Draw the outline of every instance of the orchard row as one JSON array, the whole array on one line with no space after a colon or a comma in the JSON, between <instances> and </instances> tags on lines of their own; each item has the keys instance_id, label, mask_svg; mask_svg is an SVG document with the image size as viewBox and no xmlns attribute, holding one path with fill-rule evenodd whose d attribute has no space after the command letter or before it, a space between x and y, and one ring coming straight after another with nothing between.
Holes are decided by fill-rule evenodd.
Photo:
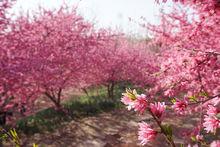
<instances>
[{"instance_id":1,"label":"orchard row","mask_svg":"<svg viewBox=\"0 0 220 147\"><path fill-rule=\"evenodd\" d=\"M63 92L73 89L85 89L90 86L97 86L101 85L107 87L109 97L113 99L113 92L115 84L119 81L130 81L141 86L147 83L152 79L145 77L157 70L153 66L154 62L153 53L147 49L144 41L133 41L119 32L112 31L107 29L95 29L94 24L87 21L76 12L76 8L70 8L64 6L56 10L51 10L39 9L38 13L33 14L33 16L25 15L21 15L12 20L8 12L12 4L8 0L1 2L1 19L0 42L1 42L0 57L0 112L15 111L24 109L30 111L35 100L43 96L52 101L57 108L61 108L61 100L67 96Z\"/></svg>"}]
</instances>

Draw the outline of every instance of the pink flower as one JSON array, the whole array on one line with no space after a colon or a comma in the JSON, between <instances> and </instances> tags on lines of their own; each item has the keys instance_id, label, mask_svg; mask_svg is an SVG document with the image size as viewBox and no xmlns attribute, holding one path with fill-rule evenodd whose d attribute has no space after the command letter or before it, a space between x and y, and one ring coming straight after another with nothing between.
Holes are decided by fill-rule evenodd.
<instances>
[{"instance_id":1,"label":"pink flower","mask_svg":"<svg viewBox=\"0 0 220 147\"><path fill-rule=\"evenodd\" d=\"M131 110L133 106L133 102L134 104L133 100L132 100L128 97L127 96L124 96L121 98L121 102L125 104L126 105L127 105L128 110Z\"/></svg>"},{"instance_id":2,"label":"pink flower","mask_svg":"<svg viewBox=\"0 0 220 147\"><path fill-rule=\"evenodd\" d=\"M170 89L169 89L165 91L164 94L166 96L170 97L174 96L174 90Z\"/></svg>"},{"instance_id":3,"label":"pink flower","mask_svg":"<svg viewBox=\"0 0 220 147\"><path fill-rule=\"evenodd\" d=\"M213 116L219 113L219 110L215 107L212 105L208 105L207 113L209 116Z\"/></svg>"},{"instance_id":4,"label":"pink flower","mask_svg":"<svg viewBox=\"0 0 220 147\"><path fill-rule=\"evenodd\" d=\"M220 140L215 140L217 141L213 141L210 145L210 147L220 147Z\"/></svg>"},{"instance_id":5,"label":"pink flower","mask_svg":"<svg viewBox=\"0 0 220 147\"><path fill-rule=\"evenodd\" d=\"M182 114L183 114L186 108L187 108L187 103L188 105L187 101L183 100L185 101L178 100L178 98L172 107L176 112L177 110L177 113Z\"/></svg>"},{"instance_id":6,"label":"pink flower","mask_svg":"<svg viewBox=\"0 0 220 147\"><path fill-rule=\"evenodd\" d=\"M215 106L217 106L220 102L220 97L217 97L213 99L212 98L211 103Z\"/></svg>"},{"instance_id":7,"label":"pink flower","mask_svg":"<svg viewBox=\"0 0 220 147\"><path fill-rule=\"evenodd\" d=\"M199 141L203 140L203 135L198 134L197 136L196 134L196 139Z\"/></svg>"},{"instance_id":8,"label":"pink flower","mask_svg":"<svg viewBox=\"0 0 220 147\"><path fill-rule=\"evenodd\" d=\"M161 117L166 108L166 107L164 102L161 103L160 102L153 104L152 102L150 105L150 109L153 114L159 118Z\"/></svg>"},{"instance_id":9,"label":"pink flower","mask_svg":"<svg viewBox=\"0 0 220 147\"><path fill-rule=\"evenodd\" d=\"M141 141L141 145L145 145L146 144L150 141L154 140L157 134L157 132L150 127L151 126L144 122L140 123L139 122L139 126L138 139L139 140Z\"/></svg>"},{"instance_id":10,"label":"pink flower","mask_svg":"<svg viewBox=\"0 0 220 147\"><path fill-rule=\"evenodd\" d=\"M208 134L210 132L215 133L217 128L220 126L220 120L218 120L218 118L214 116L209 116L205 115L203 126L205 127L205 129L207 132Z\"/></svg>"},{"instance_id":11,"label":"pink flower","mask_svg":"<svg viewBox=\"0 0 220 147\"><path fill-rule=\"evenodd\" d=\"M138 96L138 95L135 89L134 90L128 89L127 88L125 93L122 93L123 97L121 98L121 102L125 104L126 105L127 105L128 110L130 110L134 108L134 103L136 100Z\"/></svg>"},{"instance_id":12,"label":"pink flower","mask_svg":"<svg viewBox=\"0 0 220 147\"><path fill-rule=\"evenodd\" d=\"M124 96L121 98L121 102L125 104L126 105L127 105L128 110L134 109L134 111L137 111L141 113L141 114L144 113L145 109L146 111L147 105L146 95L143 94L139 95L137 94L136 90L133 90L133 91L129 89L128 90L127 88L126 93L121 94Z\"/></svg>"},{"instance_id":13,"label":"pink flower","mask_svg":"<svg viewBox=\"0 0 220 147\"><path fill-rule=\"evenodd\" d=\"M147 107L147 102L146 95L142 94L140 95L138 95L136 100L134 102L133 106L134 110L140 112L142 114L143 114Z\"/></svg>"},{"instance_id":14,"label":"pink flower","mask_svg":"<svg viewBox=\"0 0 220 147\"><path fill-rule=\"evenodd\" d=\"M8 104L4 107L4 111L6 111L13 108L14 106L14 104Z\"/></svg>"}]
</instances>

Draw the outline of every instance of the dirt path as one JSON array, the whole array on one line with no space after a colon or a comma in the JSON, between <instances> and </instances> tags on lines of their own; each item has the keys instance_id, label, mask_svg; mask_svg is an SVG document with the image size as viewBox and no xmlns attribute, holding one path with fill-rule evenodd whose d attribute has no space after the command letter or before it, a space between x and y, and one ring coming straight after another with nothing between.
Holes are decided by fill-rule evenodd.
<instances>
[{"instance_id":1,"label":"dirt path","mask_svg":"<svg viewBox=\"0 0 220 147\"><path fill-rule=\"evenodd\" d=\"M152 124L153 121L149 115L139 116L133 112L129 112L125 109L121 109L106 113L102 113L98 115L75 120L62 124L62 126L53 132L46 132L42 134L35 134L32 136L27 136L19 134L25 147L31 147L33 142L39 145L39 147L135 147L140 146L137 138L138 126L138 122L144 120L149 123ZM185 119L180 121L177 117L174 121L174 119L170 119L167 117L165 121L172 125L172 127L176 130L177 126L190 129L193 128L193 124L198 120L195 118ZM155 142L145 146L162 147L166 147L167 145L164 139L161 135L158 135ZM179 138L175 138L175 143L183 143L180 135ZM6 143L6 147L11 147L12 145ZM180 131L175 131L174 132L175 136L179 137L176 133ZM171 114L169 117L173 117Z\"/></svg>"},{"instance_id":2,"label":"dirt path","mask_svg":"<svg viewBox=\"0 0 220 147\"><path fill-rule=\"evenodd\" d=\"M124 110L120 110L114 111L107 113L102 113L98 115L93 117L89 117L77 120L73 120L73 121L62 124L62 126L54 132L46 132L42 134L35 134L32 136L27 136L20 134L20 136L25 147L31 147L31 143L35 143L39 145L39 147L134 147L138 146L137 134L138 124L141 120L149 118L149 116L138 116L134 113L123 109ZM12 146L10 144L6 144L6 147ZM155 144L152 146L161 146Z\"/></svg>"},{"instance_id":3,"label":"dirt path","mask_svg":"<svg viewBox=\"0 0 220 147\"><path fill-rule=\"evenodd\" d=\"M122 146L126 146L135 147L137 143L137 138L136 134L137 130L137 123L140 118L130 113L128 115L127 111L122 110L120 111L114 111L110 113L103 113L97 116L84 118L79 120L74 120L65 124L54 132L52 133L47 132L43 134L35 134L34 136L27 138L24 135L23 142L27 142L25 146L30 146L30 142L38 143L40 147L45 145L45 147L93 147Z\"/></svg>"}]
</instances>

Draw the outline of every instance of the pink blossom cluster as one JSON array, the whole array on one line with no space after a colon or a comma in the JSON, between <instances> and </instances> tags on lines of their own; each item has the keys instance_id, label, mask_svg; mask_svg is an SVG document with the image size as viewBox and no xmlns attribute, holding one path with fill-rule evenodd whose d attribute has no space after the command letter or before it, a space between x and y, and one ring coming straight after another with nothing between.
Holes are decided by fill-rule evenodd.
<instances>
[{"instance_id":1,"label":"pink blossom cluster","mask_svg":"<svg viewBox=\"0 0 220 147\"><path fill-rule=\"evenodd\" d=\"M210 145L210 147L220 147L220 140L217 140L213 141Z\"/></svg>"},{"instance_id":2,"label":"pink blossom cluster","mask_svg":"<svg viewBox=\"0 0 220 147\"><path fill-rule=\"evenodd\" d=\"M126 105L128 110L133 110L141 114L148 110L149 112L153 114L153 116L157 118L159 122L161 119L165 111L166 107L165 103L164 102L150 103L148 99L147 101L146 95L142 94L141 95L137 94L136 90L132 90L128 89L127 88L126 93L123 93L123 96L120 101ZM153 130L150 126L150 125L144 122L143 122L139 124L139 129L138 138L141 142L142 145L144 145L148 143L150 141L154 140L157 134L157 131Z\"/></svg>"},{"instance_id":3,"label":"pink blossom cluster","mask_svg":"<svg viewBox=\"0 0 220 147\"><path fill-rule=\"evenodd\" d=\"M142 114L143 114L146 109L147 109L148 105L147 99L145 94L138 95L134 89L134 91L128 90L127 90L125 94L124 92L122 99L121 97L121 102L125 104L126 105L127 105L128 110L134 109L134 111L136 111Z\"/></svg>"},{"instance_id":4,"label":"pink blossom cluster","mask_svg":"<svg viewBox=\"0 0 220 147\"><path fill-rule=\"evenodd\" d=\"M174 6L172 11L167 13L165 12L161 13L161 23L158 25L147 25L147 28L151 31L154 38L151 45L159 46L161 52L158 58L158 62L160 65L160 71L156 75L156 86L150 90L152 97L155 97L158 93L161 94L173 103L172 107L178 114L182 114L190 115L194 114L200 116L199 124L197 124L199 128L203 128L209 133L210 132L215 133L219 126L219 111L218 104L220 100L220 69L220 45L218 40L220 39L219 31L220 29L219 24L220 20L219 1L213 0L202 1L198 0L194 1L187 0L179 1L178 0L174 2L181 2L183 7ZM191 12L188 11L184 8L189 8L190 6ZM201 129L198 132L199 135L201 133ZM173 100L175 98L179 98L177 99Z\"/></svg>"},{"instance_id":5,"label":"pink blossom cluster","mask_svg":"<svg viewBox=\"0 0 220 147\"><path fill-rule=\"evenodd\" d=\"M153 130L150 126L150 125L144 122L140 122L142 123L139 123L139 126L138 139L139 140L141 141L141 145L144 145L150 142L151 141L152 141L156 138L157 132L158 131Z\"/></svg>"},{"instance_id":6,"label":"pink blossom cluster","mask_svg":"<svg viewBox=\"0 0 220 147\"><path fill-rule=\"evenodd\" d=\"M123 97L121 98L121 102L126 105L127 105L127 109L130 110L134 109L134 111L139 112L141 114L143 114L146 110L150 110L156 117L161 118L166 108L166 106L164 102L150 103L149 102L147 99L145 94L140 94L142 95L137 94L135 90L126 90L126 93L123 93Z\"/></svg>"},{"instance_id":7,"label":"pink blossom cluster","mask_svg":"<svg viewBox=\"0 0 220 147\"><path fill-rule=\"evenodd\" d=\"M163 115L166 108L165 102L154 102L156 103L151 103L150 106L150 110L157 118L161 118Z\"/></svg>"},{"instance_id":8,"label":"pink blossom cluster","mask_svg":"<svg viewBox=\"0 0 220 147\"><path fill-rule=\"evenodd\" d=\"M161 11L161 23L157 25L146 24L146 28L150 31L153 38L151 42L148 45L159 50L157 55L156 62L159 68L160 69L153 74L155 76L154 83L148 91L148 105L145 109L150 111L154 118L157 124L161 127L161 122L156 118L161 116L160 110L162 110L159 105L153 105L150 100L155 100L155 104L162 99L158 98L163 96L165 102L178 114L186 114L178 116L187 118L192 115L199 118L197 123L196 121L196 132L190 133L194 136L192 140L198 144L204 144L205 133L203 133L203 127L206 133L214 133L215 136L220 123L219 112L220 90L220 32L220 2L217 0L172 0L175 2L180 2L181 7L174 5L173 9L169 12ZM168 136L168 140L170 140L168 132L169 128L163 128L161 132L165 131L165 136ZM219 141L214 141L210 146L219 146ZM158 3L163 2L167 2L167 0L157 0ZM167 141L173 146L172 141ZM150 140L146 137L147 140Z\"/></svg>"},{"instance_id":9,"label":"pink blossom cluster","mask_svg":"<svg viewBox=\"0 0 220 147\"><path fill-rule=\"evenodd\" d=\"M206 133L213 132L211 133L216 133L216 131L219 127L220 129L220 117L219 119L218 114L220 114L220 110L216 107L212 105L208 105L207 113L204 117L204 124L203 122L204 129L208 132Z\"/></svg>"},{"instance_id":10,"label":"pink blossom cluster","mask_svg":"<svg viewBox=\"0 0 220 147\"><path fill-rule=\"evenodd\" d=\"M176 99L174 103L174 105L172 105L172 107L176 112L180 114L184 114L184 113L186 110L188 102L186 100L182 100Z\"/></svg>"}]
</instances>

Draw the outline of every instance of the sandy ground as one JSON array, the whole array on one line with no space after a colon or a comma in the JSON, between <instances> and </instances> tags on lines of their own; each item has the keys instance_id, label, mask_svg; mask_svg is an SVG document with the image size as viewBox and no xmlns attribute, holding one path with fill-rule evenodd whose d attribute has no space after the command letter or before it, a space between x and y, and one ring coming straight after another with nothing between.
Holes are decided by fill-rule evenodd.
<instances>
[{"instance_id":1,"label":"sandy ground","mask_svg":"<svg viewBox=\"0 0 220 147\"><path fill-rule=\"evenodd\" d=\"M46 132L39 134L38 133L31 136L27 136L23 134L19 134L22 139L22 144L23 142L24 147L31 147L33 142L39 145L39 147L133 147L140 146L137 136L138 128L138 122L144 120L151 124L154 122L149 115L139 116L133 112L130 112L124 109L120 110L114 111L106 113L102 113L98 115L75 120L61 124L61 127L53 132ZM166 122L168 122L172 125L174 129L178 126L184 127L191 128L193 127L193 123L196 119L191 118L190 122L186 122L190 120L180 121L177 119L172 120L167 118ZM158 135L154 144L149 144L145 146L164 147L168 146L165 141L162 135ZM180 138L175 138L175 141L179 143L184 143ZM4 145L7 147L11 147L11 144L8 143Z\"/></svg>"}]
</instances>

